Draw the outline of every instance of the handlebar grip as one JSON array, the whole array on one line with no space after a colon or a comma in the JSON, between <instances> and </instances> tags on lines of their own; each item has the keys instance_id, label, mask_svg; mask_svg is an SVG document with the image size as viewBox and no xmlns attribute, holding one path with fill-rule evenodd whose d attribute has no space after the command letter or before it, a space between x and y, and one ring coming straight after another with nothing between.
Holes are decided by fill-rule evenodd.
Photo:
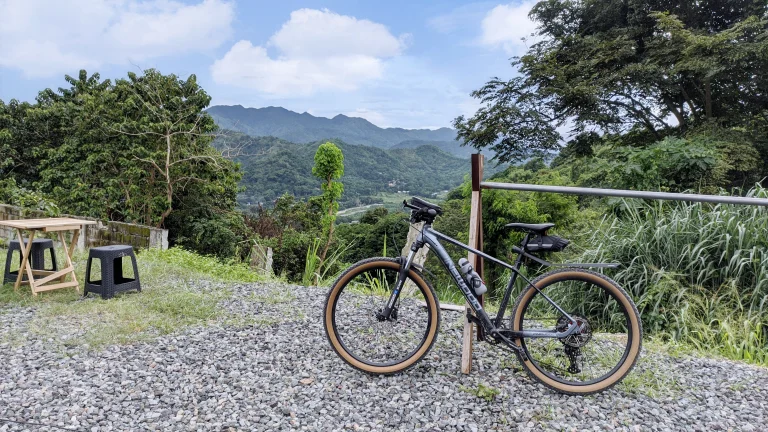
<instances>
[{"instance_id":1,"label":"handlebar grip","mask_svg":"<svg viewBox=\"0 0 768 432\"><path fill-rule=\"evenodd\" d=\"M403 207L415 210L420 210L420 208L412 205L410 204L405 200L403 202Z\"/></svg>"}]
</instances>

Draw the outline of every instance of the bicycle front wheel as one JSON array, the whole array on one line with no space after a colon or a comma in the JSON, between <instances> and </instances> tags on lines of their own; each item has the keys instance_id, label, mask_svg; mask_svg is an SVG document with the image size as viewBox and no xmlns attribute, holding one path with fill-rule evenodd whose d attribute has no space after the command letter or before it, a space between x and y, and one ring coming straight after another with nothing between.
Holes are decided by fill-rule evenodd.
<instances>
[{"instance_id":1,"label":"bicycle front wheel","mask_svg":"<svg viewBox=\"0 0 768 432\"><path fill-rule=\"evenodd\" d=\"M517 331L534 330L556 331L561 332L568 328L568 318L545 297L550 298L557 306L577 321L579 327L575 333L563 338L524 337L515 341L523 350L527 358L521 359L524 367L532 378L559 392L583 395L606 390L621 381L632 369L640 353L642 334L641 321L635 305L625 291L612 280L601 274L581 269L563 269L549 272L535 279L530 286L521 293L516 302L512 317L512 328Z\"/></svg>"},{"instance_id":2,"label":"bicycle front wheel","mask_svg":"<svg viewBox=\"0 0 768 432\"><path fill-rule=\"evenodd\" d=\"M373 374L393 374L404 370L414 365L428 353L436 339L440 319L438 299L432 287L415 268L410 269L392 314L387 320L379 314L387 304L398 279L400 268L400 261L390 258L372 258L359 262L348 269L335 281L327 297L324 312L324 324L327 337L332 347L343 360L357 369Z\"/></svg>"}]
</instances>

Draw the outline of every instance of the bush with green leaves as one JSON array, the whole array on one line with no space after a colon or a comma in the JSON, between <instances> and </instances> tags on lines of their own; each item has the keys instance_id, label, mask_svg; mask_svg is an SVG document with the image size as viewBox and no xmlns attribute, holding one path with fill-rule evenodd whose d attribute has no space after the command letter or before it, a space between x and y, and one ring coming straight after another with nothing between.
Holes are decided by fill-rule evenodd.
<instances>
[{"instance_id":1,"label":"bush with green leaves","mask_svg":"<svg viewBox=\"0 0 768 432\"><path fill-rule=\"evenodd\" d=\"M317 199L302 201L289 194L285 194L276 200L272 208L264 207L256 207L245 214L245 223L250 231L255 234L255 241L264 246L273 248L273 270L276 275L283 275L290 281L301 281L305 267L308 250L322 234L322 228L320 224L322 209Z\"/></svg>"},{"instance_id":2,"label":"bush with green leaves","mask_svg":"<svg viewBox=\"0 0 768 432\"><path fill-rule=\"evenodd\" d=\"M386 256L399 257L406 242L409 228L408 215L402 212L390 213L384 208L368 210L361 218L360 223L339 225L337 232L337 240L340 245L350 245L343 256L346 262L356 262L363 259L383 255L386 250Z\"/></svg>"},{"instance_id":3,"label":"bush with green leaves","mask_svg":"<svg viewBox=\"0 0 768 432\"><path fill-rule=\"evenodd\" d=\"M0 101L0 177L15 179L20 186L12 197L22 205L54 211L53 207L40 199L32 189L52 198L64 213L168 228L170 242L222 257L231 257L234 249L231 245L244 239L238 232L242 224L230 216L235 211L240 168L211 145L217 127L213 119L205 110L211 99L192 74L185 79L150 69L139 74L129 73L127 78L110 81L81 70L77 77L65 76L67 86L57 90L45 89L39 93L34 104L11 101L7 104ZM229 245L215 245L225 240Z\"/></svg>"},{"instance_id":4,"label":"bush with green leaves","mask_svg":"<svg viewBox=\"0 0 768 432\"><path fill-rule=\"evenodd\" d=\"M552 222L556 224L556 230L566 230L574 220L578 209L576 196L533 192L498 190L485 190L483 197L484 251L501 259L510 258L512 247L519 244L523 238L523 234L509 229L505 225L513 222L534 223ZM535 172L518 167L513 167L491 177L490 181L513 183L546 184L567 186L572 184L568 178L556 170L543 168ZM495 295L495 291L506 287L506 281L501 278L504 270L496 266L487 266L486 279L491 295ZM468 201L470 187L468 182L464 184L464 193Z\"/></svg>"},{"instance_id":5,"label":"bush with green leaves","mask_svg":"<svg viewBox=\"0 0 768 432\"><path fill-rule=\"evenodd\" d=\"M48 216L56 216L60 214L60 209L55 203L39 192L22 187L17 186L15 179L11 178L0 180L0 203L21 207L27 210L37 210L42 211Z\"/></svg>"},{"instance_id":6,"label":"bush with green leaves","mask_svg":"<svg viewBox=\"0 0 768 432\"><path fill-rule=\"evenodd\" d=\"M569 172L574 181L583 186L639 190L658 190L679 192L687 190L696 190L708 193L717 192L718 188L728 186L749 179L756 180L753 172L758 166L759 156L754 147L747 143L727 141L717 135L701 133L684 138L668 137L647 147L613 146L604 144L594 148L594 156L571 159L570 163L563 163L561 159L559 166L562 171ZM614 138L620 142L622 138Z\"/></svg>"}]
</instances>

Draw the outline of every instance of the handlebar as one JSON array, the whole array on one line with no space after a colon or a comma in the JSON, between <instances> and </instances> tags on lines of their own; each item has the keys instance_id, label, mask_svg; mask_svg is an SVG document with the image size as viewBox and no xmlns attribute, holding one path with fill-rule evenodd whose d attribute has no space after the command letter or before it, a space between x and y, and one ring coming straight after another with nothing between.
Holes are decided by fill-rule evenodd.
<instances>
[{"instance_id":1,"label":"handlebar","mask_svg":"<svg viewBox=\"0 0 768 432\"><path fill-rule=\"evenodd\" d=\"M410 204L406 201L408 200L404 200L403 203L403 207L415 210L421 210L421 208Z\"/></svg>"}]
</instances>

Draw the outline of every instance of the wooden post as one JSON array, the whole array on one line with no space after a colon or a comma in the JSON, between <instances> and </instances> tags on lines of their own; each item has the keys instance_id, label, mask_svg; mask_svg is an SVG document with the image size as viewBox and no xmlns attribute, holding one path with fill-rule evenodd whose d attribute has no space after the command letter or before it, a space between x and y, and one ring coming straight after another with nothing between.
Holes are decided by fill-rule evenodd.
<instances>
[{"instance_id":1,"label":"wooden post","mask_svg":"<svg viewBox=\"0 0 768 432\"><path fill-rule=\"evenodd\" d=\"M251 250L251 258L250 265L251 269L260 273L267 275L271 275L273 272L273 252L271 247L265 247L255 242Z\"/></svg>"},{"instance_id":2,"label":"wooden post","mask_svg":"<svg viewBox=\"0 0 768 432\"><path fill-rule=\"evenodd\" d=\"M480 153L471 155L471 174L472 188L469 233L469 246L481 251L483 248L482 202L481 189L480 185L483 175L483 157ZM471 373L472 360L473 328L473 324L465 318L465 322L462 343L462 354L461 367L462 373L467 374ZM476 270L482 279L484 277L483 260L481 256L469 252L468 260ZM481 328L478 328L477 339L482 340L484 336ZM481 295L479 303L483 304L483 298ZM469 305L466 305L466 310L470 310Z\"/></svg>"}]
</instances>

